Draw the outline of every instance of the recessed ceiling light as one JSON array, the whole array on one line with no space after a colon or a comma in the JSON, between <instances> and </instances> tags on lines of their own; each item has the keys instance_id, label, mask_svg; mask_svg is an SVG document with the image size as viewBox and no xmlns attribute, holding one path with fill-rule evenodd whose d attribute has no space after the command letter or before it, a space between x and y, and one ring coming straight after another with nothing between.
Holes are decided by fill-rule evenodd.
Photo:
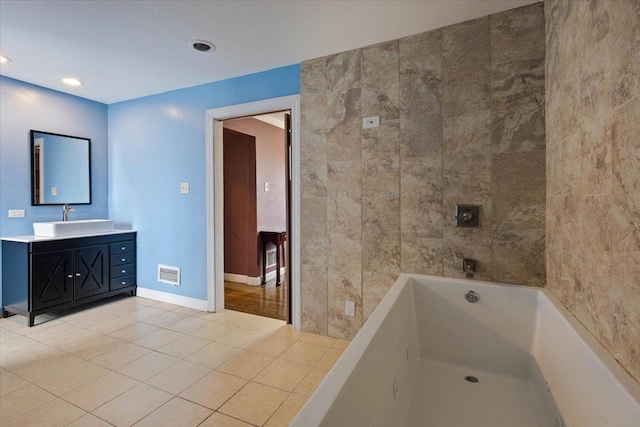
<instances>
[{"instance_id":1,"label":"recessed ceiling light","mask_svg":"<svg viewBox=\"0 0 640 427\"><path fill-rule=\"evenodd\" d=\"M62 81L66 84L70 86L79 86L83 84L83 82L75 78L69 77L65 78L63 78Z\"/></svg>"},{"instance_id":2,"label":"recessed ceiling light","mask_svg":"<svg viewBox=\"0 0 640 427\"><path fill-rule=\"evenodd\" d=\"M11 62L11 59L9 57L2 55L0 55L0 63L6 63Z\"/></svg>"},{"instance_id":3,"label":"recessed ceiling light","mask_svg":"<svg viewBox=\"0 0 640 427\"><path fill-rule=\"evenodd\" d=\"M208 53L215 52L216 48L214 44L208 41L199 39L198 39L191 41L189 44L192 48L199 52Z\"/></svg>"}]
</instances>

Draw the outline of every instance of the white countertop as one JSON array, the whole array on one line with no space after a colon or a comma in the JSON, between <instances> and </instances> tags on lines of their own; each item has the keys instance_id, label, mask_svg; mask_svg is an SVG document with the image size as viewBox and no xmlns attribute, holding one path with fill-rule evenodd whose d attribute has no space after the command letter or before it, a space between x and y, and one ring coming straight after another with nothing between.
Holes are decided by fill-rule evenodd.
<instances>
[{"instance_id":1,"label":"white countertop","mask_svg":"<svg viewBox=\"0 0 640 427\"><path fill-rule=\"evenodd\" d=\"M38 236L32 235L22 236L4 237L0 238L0 240L27 243L48 241L90 237L101 236L115 234L121 234L135 232L136 230L115 229L107 232L92 233L75 235L58 236L56 237Z\"/></svg>"}]
</instances>

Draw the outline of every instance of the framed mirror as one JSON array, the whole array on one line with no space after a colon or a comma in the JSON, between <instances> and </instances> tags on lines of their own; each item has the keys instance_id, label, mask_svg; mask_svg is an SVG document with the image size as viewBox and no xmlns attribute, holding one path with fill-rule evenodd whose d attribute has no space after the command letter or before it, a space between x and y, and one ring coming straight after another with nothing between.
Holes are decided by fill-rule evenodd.
<instances>
[{"instance_id":1,"label":"framed mirror","mask_svg":"<svg viewBox=\"0 0 640 427\"><path fill-rule=\"evenodd\" d=\"M91 139L32 130L30 131L31 151L32 205L37 206L43 205L84 204L91 204Z\"/></svg>"}]
</instances>

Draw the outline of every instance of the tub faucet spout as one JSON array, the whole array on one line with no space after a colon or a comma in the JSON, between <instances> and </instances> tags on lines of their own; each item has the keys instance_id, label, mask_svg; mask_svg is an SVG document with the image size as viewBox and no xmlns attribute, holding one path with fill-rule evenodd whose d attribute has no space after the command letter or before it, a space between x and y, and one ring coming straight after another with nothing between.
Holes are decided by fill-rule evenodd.
<instances>
[{"instance_id":1,"label":"tub faucet spout","mask_svg":"<svg viewBox=\"0 0 640 427\"><path fill-rule=\"evenodd\" d=\"M477 261L473 259L464 258L463 261L463 270L465 273L465 277L468 278L472 279L474 276L474 272L476 271L477 265Z\"/></svg>"}]
</instances>

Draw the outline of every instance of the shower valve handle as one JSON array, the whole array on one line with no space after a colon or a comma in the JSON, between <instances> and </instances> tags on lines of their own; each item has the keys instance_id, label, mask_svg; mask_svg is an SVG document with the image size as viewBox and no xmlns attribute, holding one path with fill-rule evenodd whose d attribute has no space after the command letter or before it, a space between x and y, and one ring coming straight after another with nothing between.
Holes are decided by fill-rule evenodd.
<instances>
[{"instance_id":1,"label":"shower valve handle","mask_svg":"<svg viewBox=\"0 0 640 427\"><path fill-rule=\"evenodd\" d=\"M457 215L453 217L456 221L457 220L464 222L469 222L474 220L475 216L475 215L472 211L468 210L464 210L460 215Z\"/></svg>"}]
</instances>

